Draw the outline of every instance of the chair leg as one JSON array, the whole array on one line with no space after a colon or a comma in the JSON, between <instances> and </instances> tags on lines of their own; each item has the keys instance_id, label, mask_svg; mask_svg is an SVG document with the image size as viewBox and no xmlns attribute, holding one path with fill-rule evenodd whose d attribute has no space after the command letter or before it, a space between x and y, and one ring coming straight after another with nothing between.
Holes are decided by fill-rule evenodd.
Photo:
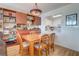
<instances>
[{"instance_id":1,"label":"chair leg","mask_svg":"<svg viewBox=\"0 0 79 59\"><path fill-rule=\"evenodd\" d=\"M30 54L29 51L29 46L28 49L28 56Z\"/></svg>"},{"instance_id":2,"label":"chair leg","mask_svg":"<svg viewBox=\"0 0 79 59\"><path fill-rule=\"evenodd\" d=\"M23 49L24 48L20 47L19 53L22 57L24 55L23 50Z\"/></svg>"},{"instance_id":3,"label":"chair leg","mask_svg":"<svg viewBox=\"0 0 79 59\"><path fill-rule=\"evenodd\" d=\"M53 53L55 49L54 48L55 46L53 44Z\"/></svg>"},{"instance_id":4,"label":"chair leg","mask_svg":"<svg viewBox=\"0 0 79 59\"><path fill-rule=\"evenodd\" d=\"M50 53L51 48L49 44L48 50L48 54L50 54Z\"/></svg>"},{"instance_id":5,"label":"chair leg","mask_svg":"<svg viewBox=\"0 0 79 59\"><path fill-rule=\"evenodd\" d=\"M46 56L48 56L49 52L48 50L50 49L46 49Z\"/></svg>"},{"instance_id":6,"label":"chair leg","mask_svg":"<svg viewBox=\"0 0 79 59\"><path fill-rule=\"evenodd\" d=\"M23 51L21 49L20 52L19 52L22 57L23 55Z\"/></svg>"},{"instance_id":7,"label":"chair leg","mask_svg":"<svg viewBox=\"0 0 79 59\"><path fill-rule=\"evenodd\" d=\"M54 44L51 45L51 51L53 48L53 52L55 49L54 48Z\"/></svg>"},{"instance_id":8,"label":"chair leg","mask_svg":"<svg viewBox=\"0 0 79 59\"><path fill-rule=\"evenodd\" d=\"M29 55L29 47L27 47L26 52L27 52L26 55Z\"/></svg>"},{"instance_id":9,"label":"chair leg","mask_svg":"<svg viewBox=\"0 0 79 59\"><path fill-rule=\"evenodd\" d=\"M38 52L39 56L42 56L42 50L40 48Z\"/></svg>"}]
</instances>

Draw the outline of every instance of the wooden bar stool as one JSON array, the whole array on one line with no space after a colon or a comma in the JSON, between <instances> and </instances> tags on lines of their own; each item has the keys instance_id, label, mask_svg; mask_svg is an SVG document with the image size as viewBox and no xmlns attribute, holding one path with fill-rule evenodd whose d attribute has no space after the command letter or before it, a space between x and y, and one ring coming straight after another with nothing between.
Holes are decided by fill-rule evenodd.
<instances>
[{"instance_id":1,"label":"wooden bar stool","mask_svg":"<svg viewBox=\"0 0 79 59\"><path fill-rule=\"evenodd\" d=\"M24 50L27 50L27 51L29 55L29 48L28 50L29 47L29 42L23 42L22 38L18 31L17 30L16 36L17 34L17 40L20 46L19 54L22 56L24 56Z\"/></svg>"}]
</instances>

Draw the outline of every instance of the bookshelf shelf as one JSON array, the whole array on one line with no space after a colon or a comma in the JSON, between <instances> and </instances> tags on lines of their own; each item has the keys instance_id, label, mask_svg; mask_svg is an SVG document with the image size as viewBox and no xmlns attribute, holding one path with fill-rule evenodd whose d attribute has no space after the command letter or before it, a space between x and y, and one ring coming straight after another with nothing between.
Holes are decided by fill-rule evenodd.
<instances>
[{"instance_id":1,"label":"bookshelf shelf","mask_svg":"<svg viewBox=\"0 0 79 59\"><path fill-rule=\"evenodd\" d=\"M12 15L15 15L16 14L16 12L13 12L6 9L3 9L3 12L2 11L0 15L1 15L1 17L3 21L2 22L3 23L3 40L5 40L5 41L12 41L15 40L16 37L16 33L15 33L16 27L15 26L16 26L16 17ZM15 29L15 30L14 30ZM6 37L6 38L5 38ZM6 40L7 39L7 40Z\"/></svg>"}]
</instances>

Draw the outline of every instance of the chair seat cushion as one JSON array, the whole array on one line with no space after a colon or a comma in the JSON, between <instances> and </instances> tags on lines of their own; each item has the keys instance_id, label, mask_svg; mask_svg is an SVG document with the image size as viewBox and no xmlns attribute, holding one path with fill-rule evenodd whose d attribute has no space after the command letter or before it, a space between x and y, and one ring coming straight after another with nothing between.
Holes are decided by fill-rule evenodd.
<instances>
[{"instance_id":1,"label":"chair seat cushion","mask_svg":"<svg viewBox=\"0 0 79 59\"><path fill-rule=\"evenodd\" d=\"M28 47L29 46L29 42L23 42L23 47Z\"/></svg>"},{"instance_id":2,"label":"chair seat cushion","mask_svg":"<svg viewBox=\"0 0 79 59\"><path fill-rule=\"evenodd\" d=\"M33 47L37 48L41 48L43 46L40 44L35 44L35 46Z\"/></svg>"},{"instance_id":3,"label":"chair seat cushion","mask_svg":"<svg viewBox=\"0 0 79 59\"><path fill-rule=\"evenodd\" d=\"M46 44L50 44L49 43L47 40L43 42Z\"/></svg>"},{"instance_id":4,"label":"chair seat cushion","mask_svg":"<svg viewBox=\"0 0 79 59\"><path fill-rule=\"evenodd\" d=\"M47 45L42 43L43 44L37 44L33 47L38 48L43 48L47 47Z\"/></svg>"}]
</instances>

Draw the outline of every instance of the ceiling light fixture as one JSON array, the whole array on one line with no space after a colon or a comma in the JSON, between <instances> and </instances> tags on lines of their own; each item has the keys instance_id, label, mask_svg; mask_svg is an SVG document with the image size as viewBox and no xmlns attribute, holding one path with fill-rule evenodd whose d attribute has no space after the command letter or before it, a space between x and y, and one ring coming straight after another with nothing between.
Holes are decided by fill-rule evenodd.
<instances>
[{"instance_id":1,"label":"ceiling light fixture","mask_svg":"<svg viewBox=\"0 0 79 59\"><path fill-rule=\"evenodd\" d=\"M53 18L61 17L63 15L54 15Z\"/></svg>"},{"instance_id":2,"label":"ceiling light fixture","mask_svg":"<svg viewBox=\"0 0 79 59\"><path fill-rule=\"evenodd\" d=\"M36 16L40 16L42 12L42 10L38 8L38 6L36 2L35 4L35 8L31 9L30 12L32 15Z\"/></svg>"}]
</instances>

